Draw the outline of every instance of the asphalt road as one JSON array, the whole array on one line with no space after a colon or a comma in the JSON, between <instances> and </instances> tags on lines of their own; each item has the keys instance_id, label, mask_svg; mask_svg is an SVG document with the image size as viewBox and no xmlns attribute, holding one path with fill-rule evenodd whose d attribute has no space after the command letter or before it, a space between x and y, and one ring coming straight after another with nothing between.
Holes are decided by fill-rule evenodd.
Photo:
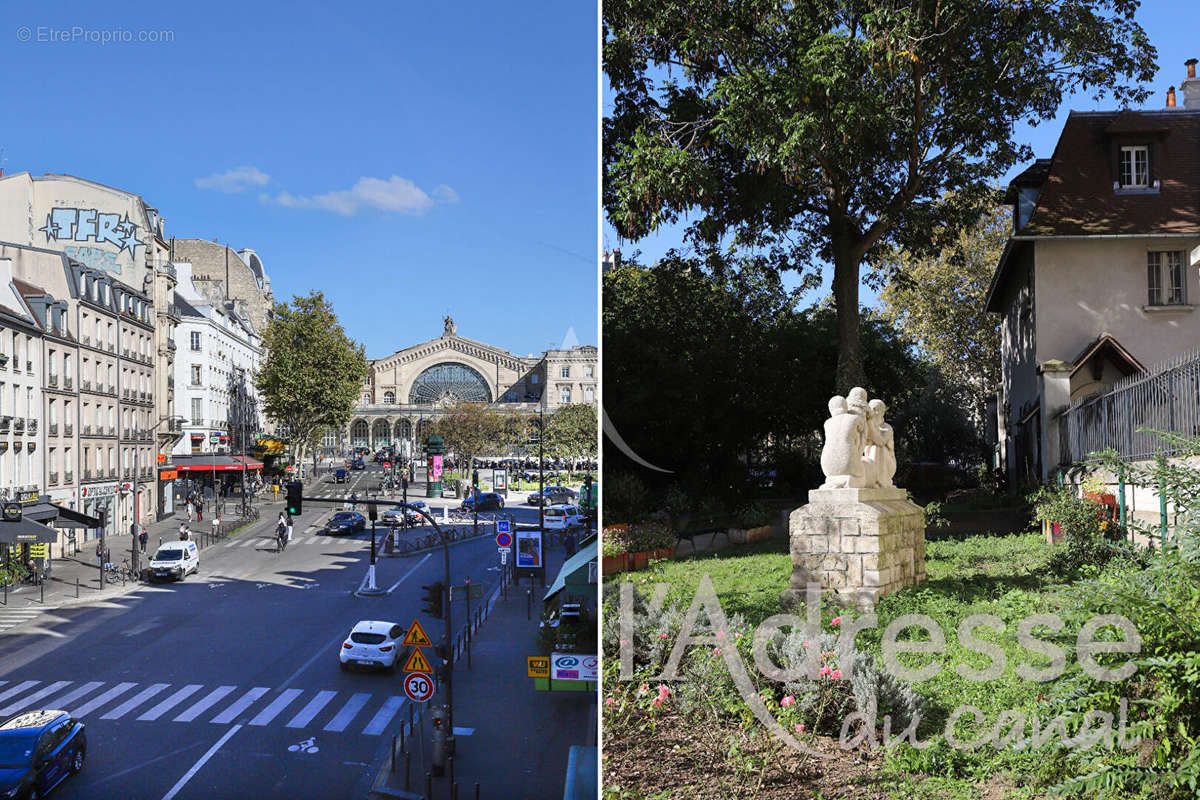
<instances>
[{"instance_id":1,"label":"asphalt road","mask_svg":"<svg viewBox=\"0 0 1200 800\"><path fill-rule=\"evenodd\" d=\"M443 577L441 553L379 560L377 584L391 592L385 597L361 598L354 595L366 572L370 532L346 538L315 537L310 528L329 514L308 504L296 527L294 541L282 555L274 552L273 520L264 519L255 530L202 552L200 574L178 583L145 587L101 606L59 610L25 634L16 629L0 637L0 718L28 708L64 708L83 718L87 727L87 764L81 774L67 780L54 794L63 799L200 798L364 798L397 726L409 714L401 685L402 673L344 673L337 665L337 649L353 624L362 619L381 619L407 624L420 615L420 586ZM453 581L484 582L487 597L498 583L495 543L488 536L451 547ZM356 491L379 479L375 469L353 473L350 485L335 488ZM521 504L507 508L521 521L536 521L538 510ZM435 642L441 634L440 622L421 618Z\"/></svg>"}]
</instances>

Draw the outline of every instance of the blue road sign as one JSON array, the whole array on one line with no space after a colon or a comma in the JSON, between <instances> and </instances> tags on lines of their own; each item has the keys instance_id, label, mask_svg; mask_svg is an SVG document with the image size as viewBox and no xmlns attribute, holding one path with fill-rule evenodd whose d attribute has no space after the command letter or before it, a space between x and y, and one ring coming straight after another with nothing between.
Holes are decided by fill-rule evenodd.
<instances>
[{"instance_id":1,"label":"blue road sign","mask_svg":"<svg viewBox=\"0 0 1200 800\"><path fill-rule=\"evenodd\" d=\"M511 524L509 520L501 519L496 521L496 529L497 533L511 533L510 524Z\"/></svg>"}]
</instances>

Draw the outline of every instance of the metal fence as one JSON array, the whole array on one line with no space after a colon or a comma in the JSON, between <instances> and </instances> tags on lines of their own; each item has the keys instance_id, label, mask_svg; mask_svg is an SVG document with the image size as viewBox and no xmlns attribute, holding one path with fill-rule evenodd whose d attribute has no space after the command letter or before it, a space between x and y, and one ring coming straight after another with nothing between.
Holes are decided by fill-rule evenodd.
<instances>
[{"instance_id":1,"label":"metal fence","mask_svg":"<svg viewBox=\"0 0 1200 800\"><path fill-rule=\"evenodd\" d=\"M1172 456L1177 448L1157 435L1155 431L1170 432L1190 437L1200 435L1200 347L1154 365L1147 372L1126 377L1115 383L1104 393L1074 402L1063 414L1063 424L1060 429L1063 462L1070 463L1081 461L1090 453L1112 447L1123 457L1132 460L1152 459L1159 454Z\"/></svg>"}]
</instances>

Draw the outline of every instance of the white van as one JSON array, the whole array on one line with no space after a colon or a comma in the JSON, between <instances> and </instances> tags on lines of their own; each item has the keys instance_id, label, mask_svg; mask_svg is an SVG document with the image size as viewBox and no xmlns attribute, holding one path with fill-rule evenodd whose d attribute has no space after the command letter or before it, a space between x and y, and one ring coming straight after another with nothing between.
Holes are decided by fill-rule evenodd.
<instances>
[{"instance_id":1,"label":"white van","mask_svg":"<svg viewBox=\"0 0 1200 800\"><path fill-rule=\"evenodd\" d=\"M192 541L178 541L165 543L159 547L150 560L147 571L149 580L166 579L182 580L190 573L198 573L199 562L197 545Z\"/></svg>"}]
</instances>

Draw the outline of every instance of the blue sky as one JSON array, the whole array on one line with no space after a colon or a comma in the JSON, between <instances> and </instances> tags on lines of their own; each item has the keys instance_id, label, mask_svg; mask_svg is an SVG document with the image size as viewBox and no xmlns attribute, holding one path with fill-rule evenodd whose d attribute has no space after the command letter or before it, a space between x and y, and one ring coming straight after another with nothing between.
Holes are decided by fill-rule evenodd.
<instances>
[{"instance_id":1,"label":"blue sky","mask_svg":"<svg viewBox=\"0 0 1200 800\"><path fill-rule=\"evenodd\" d=\"M259 252L279 300L320 288L331 299L349 334L374 358L441 334L443 314L453 314L460 334L523 354L561 345L572 327L579 343L597 343L597 9L593 3L455 3L363 2L347 5L300 0L286 3L7 3L0 38L3 166L6 172L64 172L140 193L166 217L168 235L213 239ZM95 43L72 34L76 25L85 37L169 31L170 41ZM60 30L69 41L46 41Z\"/></svg>"},{"instance_id":2,"label":"blue sky","mask_svg":"<svg viewBox=\"0 0 1200 800\"><path fill-rule=\"evenodd\" d=\"M1150 0L1144 2L1137 18L1158 51L1158 75L1147 87L1152 93L1144 108L1159 109L1165 107L1166 89L1172 85L1177 88L1186 75L1185 60L1193 57L1200 58L1200 44L1196 43L1195 28L1186 21L1194 17L1195 6L1172 0ZM1065 99L1055 119L1035 127L1020 125L1015 129L1018 141L1031 144L1036 157L1050 157L1067 116L1071 110L1082 111L1110 110L1116 106L1111 99L1097 102L1087 95L1075 95ZM618 248L629 254L640 249L642 263L653 263L670 249L683 247L683 236L688 220L665 228L637 242L622 241L606 220L603 225L602 238L604 250ZM806 296L804 302L813 302L830 293L832 269L822 274L823 286ZM866 305L875 305L878 294L864 285L860 287L860 302ZM605 82L604 112L610 114L612 107ZM1022 164L1011 170L1004 180L1008 181L1029 164ZM1177 101L1182 104L1182 92Z\"/></svg>"}]
</instances>

